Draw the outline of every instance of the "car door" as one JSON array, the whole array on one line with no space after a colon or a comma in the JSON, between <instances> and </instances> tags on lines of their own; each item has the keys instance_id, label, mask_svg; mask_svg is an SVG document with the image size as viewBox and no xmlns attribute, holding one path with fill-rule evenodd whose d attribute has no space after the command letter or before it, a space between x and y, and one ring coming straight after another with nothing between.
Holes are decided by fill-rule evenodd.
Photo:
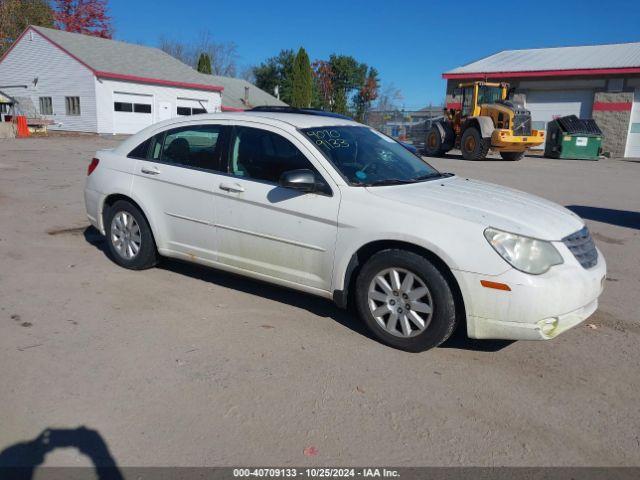
<instances>
[{"instance_id":1,"label":"car door","mask_svg":"<svg viewBox=\"0 0 640 480\"><path fill-rule=\"evenodd\" d=\"M148 206L148 214L156 228L156 241L160 250L180 253L189 257L198 257L216 261L216 243L214 221L215 182L213 178L220 165L220 154L228 128L222 125L208 124L185 126L160 132L147 141L146 155L137 160L132 188L134 195L144 205Z\"/></svg>"},{"instance_id":2,"label":"car door","mask_svg":"<svg viewBox=\"0 0 640 480\"><path fill-rule=\"evenodd\" d=\"M227 174L216 187L220 196L216 203L216 220L219 262L278 280L282 282L330 292L340 193L318 161L294 135L266 125L259 128L255 126L236 125L232 130L227 157ZM308 193L279 186L278 181L282 172L297 169L311 169L322 187L320 192Z\"/></svg>"}]
</instances>

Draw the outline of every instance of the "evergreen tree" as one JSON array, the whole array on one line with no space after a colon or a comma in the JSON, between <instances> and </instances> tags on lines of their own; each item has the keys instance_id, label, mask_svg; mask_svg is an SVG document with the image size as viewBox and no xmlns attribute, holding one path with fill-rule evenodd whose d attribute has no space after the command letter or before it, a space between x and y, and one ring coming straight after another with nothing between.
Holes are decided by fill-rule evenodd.
<instances>
[{"instance_id":1,"label":"evergreen tree","mask_svg":"<svg viewBox=\"0 0 640 480\"><path fill-rule=\"evenodd\" d=\"M207 53L201 53L198 59L197 66L197 70L198 72L211 75L212 74L211 59Z\"/></svg>"},{"instance_id":2,"label":"evergreen tree","mask_svg":"<svg viewBox=\"0 0 640 480\"><path fill-rule=\"evenodd\" d=\"M257 87L268 92L273 95L276 87L278 87L280 98L285 103L291 104L291 96L292 92L291 85L293 66L295 58L295 53L291 50L282 50L277 56L272 57L253 69L253 73L255 78L255 83Z\"/></svg>"},{"instance_id":3,"label":"evergreen tree","mask_svg":"<svg viewBox=\"0 0 640 480\"><path fill-rule=\"evenodd\" d=\"M301 46L295 58L292 72L291 85L292 92L291 97L291 107L307 108L311 106L313 94L313 77L309 58L305 50Z\"/></svg>"}]
</instances>

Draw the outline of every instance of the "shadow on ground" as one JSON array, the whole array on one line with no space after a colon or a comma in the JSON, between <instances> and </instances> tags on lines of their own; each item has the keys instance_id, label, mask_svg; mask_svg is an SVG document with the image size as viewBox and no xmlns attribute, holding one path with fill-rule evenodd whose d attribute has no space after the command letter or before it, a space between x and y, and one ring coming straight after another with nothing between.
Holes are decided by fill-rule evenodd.
<instances>
[{"instance_id":1,"label":"shadow on ground","mask_svg":"<svg viewBox=\"0 0 640 480\"><path fill-rule=\"evenodd\" d=\"M163 258L157 268L159 268L227 288L243 292L248 294L265 298L298 308L304 309L315 315L326 318L330 318L345 327L368 338L372 341L377 341L358 318L355 312L341 309L329 300L319 297L255 280L201 265L173 259ZM499 351L513 342L476 340L467 338L465 324L458 327L450 339L440 347L487 352ZM84 231L85 240L109 257L104 238L94 227L87 227Z\"/></svg>"},{"instance_id":2,"label":"shadow on ground","mask_svg":"<svg viewBox=\"0 0 640 480\"><path fill-rule=\"evenodd\" d=\"M609 224L633 229L640 230L640 212L604 208L578 205L568 205L567 208L583 218Z\"/></svg>"},{"instance_id":3,"label":"shadow on ground","mask_svg":"<svg viewBox=\"0 0 640 480\"><path fill-rule=\"evenodd\" d=\"M97 478L101 480L122 480L123 476L110 452L106 442L97 431L83 426L75 429L46 429L33 439L17 443L6 448L0 453L0 477L15 480L31 480L34 476L37 467L43 464L47 454L57 449L75 448L81 453L89 458L93 464Z\"/></svg>"}]
</instances>

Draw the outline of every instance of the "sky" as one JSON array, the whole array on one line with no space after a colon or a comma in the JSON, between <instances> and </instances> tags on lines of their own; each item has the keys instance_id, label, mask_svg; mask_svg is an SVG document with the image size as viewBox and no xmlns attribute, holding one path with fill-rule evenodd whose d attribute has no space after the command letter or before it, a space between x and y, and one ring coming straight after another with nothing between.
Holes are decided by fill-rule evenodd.
<instances>
[{"instance_id":1,"label":"sky","mask_svg":"<svg viewBox=\"0 0 640 480\"><path fill-rule=\"evenodd\" d=\"M378 70L383 87L392 83L402 94L404 107L409 110L443 102L445 84L441 73L503 50L611 43L640 42L640 0L578 0L514 2L405 0L401 1L363 0L321 1L299 0L256 1L252 0L107 0L115 29L114 39L156 46L161 36L187 41L194 40L207 29L217 42L233 42L237 45L240 67L256 65L283 49L304 47L312 60L325 59L332 53L351 55Z\"/></svg>"}]
</instances>

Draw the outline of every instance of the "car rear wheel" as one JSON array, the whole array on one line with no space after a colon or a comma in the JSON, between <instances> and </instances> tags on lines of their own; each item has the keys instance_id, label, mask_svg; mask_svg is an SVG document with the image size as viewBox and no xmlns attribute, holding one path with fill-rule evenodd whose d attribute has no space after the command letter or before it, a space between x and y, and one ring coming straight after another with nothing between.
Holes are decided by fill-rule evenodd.
<instances>
[{"instance_id":1,"label":"car rear wheel","mask_svg":"<svg viewBox=\"0 0 640 480\"><path fill-rule=\"evenodd\" d=\"M477 128L473 127L468 127L461 136L460 147L463 158L467 160L482 160L486 158L490 147L490 139L484 139Z\"/></svg>"},{"instance_id":2,"label":"car rear wheel","mask_svg":"<svg viewBox=\"0 0 640 480\"><path fill-rule=\"evenodd\" d=\"M121 200L114 203L107 211L105 217L105 226L108 248L111 258L119 265L129 269L138 270L150 268L157 264L158 256L154 239L150 228L144 216L136 206L129 202Z\"/></svg>"},{"instance_id":3,"label":"car rear wheel","mask_svg":"<svg viewBox=\"0 0 640 480\"><path fill-rule=\"evenodd\" d=\"M408 251L393 249L380 252L371 257L362 268L357 278L355 295L359 315L374 335L385 344L403 350L415 352L423 351L438 346L448 338L455 329L456 319L454 298L447 281L442 274L434 265L421 255Z\"/></svg>"},{"instance_id":4,"label":"car rear wheel","mask_svg":"<svg viewBox=\"0 0 640 480\"><path fill-rule=\"evenodd\" d=\"M503 160L510 161L517 161L522 159L524 155L524 152L500 152L500 154Z\"/></svg>"}]
</instances>

